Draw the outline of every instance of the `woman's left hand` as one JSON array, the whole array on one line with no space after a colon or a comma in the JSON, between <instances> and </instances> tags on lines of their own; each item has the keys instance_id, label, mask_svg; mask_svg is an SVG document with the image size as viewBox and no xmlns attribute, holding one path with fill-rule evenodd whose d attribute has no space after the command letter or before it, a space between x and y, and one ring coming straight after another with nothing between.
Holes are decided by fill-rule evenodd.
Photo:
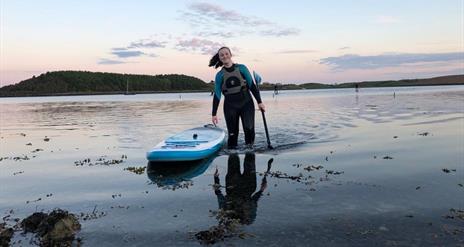
<instances>
[{"instance_id":1,"label":"woman's left hand","mask_svg":"<svg viewBox=\"0 0 464 247\"><path fill-rule=\"evenodd\" d=\"M258 106L260 111L265 112L265 105L263 103L259 103Z\"/></svg>"}]
</instances>

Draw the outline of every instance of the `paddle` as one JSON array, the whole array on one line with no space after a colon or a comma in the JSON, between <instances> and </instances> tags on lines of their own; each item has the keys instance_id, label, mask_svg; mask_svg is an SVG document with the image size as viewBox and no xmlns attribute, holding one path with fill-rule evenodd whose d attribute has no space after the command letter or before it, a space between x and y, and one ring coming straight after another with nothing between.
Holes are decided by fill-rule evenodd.
<instances>
[{"instance_id":1,"label":"paddle","mask_svg":"<svg viewBox=\"0 0 464 247\"><path fill-rule=\"evenodd\" d=\"M261 110L264 125L265 129L265 132L267 140L268 147L269 149L273 149L273 148L270 141L268 130L267 124L264 111ZM259 85L262 79L254 70L253 72L253 76L256 83L256 85L259 89Z\"/></svg>"}]
</instances>

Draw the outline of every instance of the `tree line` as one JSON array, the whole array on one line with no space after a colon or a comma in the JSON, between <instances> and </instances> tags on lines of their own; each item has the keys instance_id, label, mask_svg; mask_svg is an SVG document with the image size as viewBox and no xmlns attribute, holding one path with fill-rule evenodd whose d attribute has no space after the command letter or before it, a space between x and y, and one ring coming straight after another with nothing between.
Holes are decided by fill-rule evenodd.
<instances>
[{"instance_id":1,"label":"tree line","mask_svg":"<svg viewBox=\"0 0 464 247\"><path fill-rule=\"evenodd\" d=\"M124 74L99 72L77 71L57 71L44 73L36 77L31 78L12 85L5 86L0 89L0 96L23 96L46 95L86 94L109 93L125 93L127 88L129 92L147 92L198 91L196 90L205 91L211 90L212 86L195 77L180 74L146 75Z\"/></svg>"}]
</instances>

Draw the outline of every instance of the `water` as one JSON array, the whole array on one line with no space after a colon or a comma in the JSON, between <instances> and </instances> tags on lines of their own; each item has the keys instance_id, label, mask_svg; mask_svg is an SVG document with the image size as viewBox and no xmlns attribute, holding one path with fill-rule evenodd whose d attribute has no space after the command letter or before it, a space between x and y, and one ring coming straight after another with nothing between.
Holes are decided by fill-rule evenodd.
<instances>
[{"instance_id":1,"label":"water","mask_svg":"<svg viewBox=\"0 0 464 247\"><path fill-rule=\"evenodd\" d=\"M81 220L82 228L78 235L86 246L132 246L163 245L199 246L194 234L219 224L214 215L220 208L227 209L239 220L237 231L216 244L223 246L236 245L305 246L390 245L411 246L464 244L464 220L455 210L464 210L464 86L423 87L362 89L357 95L353 89L284 91L274 97L270 91L261 93L267 108L266 117L274 150L268 150L260 112L256 112L256 145L253 154L244 149L234 152L223 150L216 157L187 166L175 165L171 168L146 163L145 152L165 138L185 129L210 123L212 98L209 93L10 98L0 98L0 212L4 217L13 208L13 217L23 218L36 211L49 211L58 207L74 213L104 213L96 219ZM23 246L31 236L17 233L13 241L23 240ZM123 169L138 166L143 173L137 174ZM221 105L219 127L225 128ZM214 187L216 169L221 187ZM238 144L244 146L242 135ZM273 159L268 173L268 162Z\"/></svg>"}]
</instances>

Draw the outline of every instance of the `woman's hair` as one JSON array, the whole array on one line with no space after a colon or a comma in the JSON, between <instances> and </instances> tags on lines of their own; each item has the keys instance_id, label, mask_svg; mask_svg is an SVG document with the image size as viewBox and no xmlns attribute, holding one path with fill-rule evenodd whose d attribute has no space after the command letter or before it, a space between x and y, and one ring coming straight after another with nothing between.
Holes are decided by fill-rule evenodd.
<instances>
[{"instance_id":1,"label":"woman's hair","mask_svg":"<svg viewBox=\"0 0 464 247\"><path fill-rule=\"evenodd\" d=\"M223 63L220 61L219 56L219 52L221 49L225 49L229 50L229 53L232 54L230 48L226 47L221 47L215 55L211 58L209 63L209 67L213 67L213 65L215 69L216 68L223 66Z\"/></svg>"}]
</instances>

